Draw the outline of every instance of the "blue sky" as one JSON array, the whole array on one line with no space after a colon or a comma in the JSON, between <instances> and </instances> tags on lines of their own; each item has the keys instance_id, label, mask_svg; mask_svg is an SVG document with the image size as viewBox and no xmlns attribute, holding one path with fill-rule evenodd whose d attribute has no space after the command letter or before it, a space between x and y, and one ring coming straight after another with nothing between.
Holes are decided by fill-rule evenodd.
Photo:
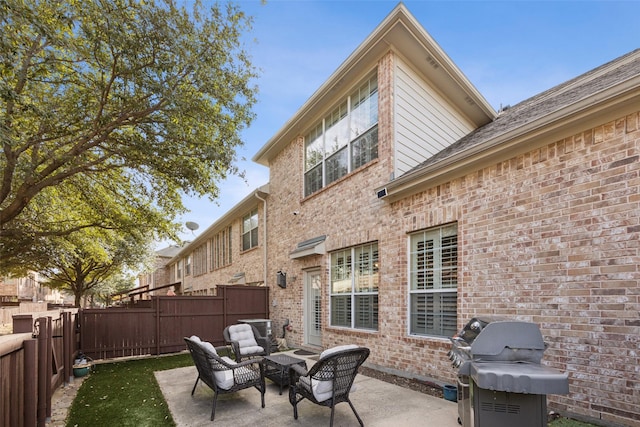
<instances>
[{"instance_id":1,"label":"blue sky","mask_svg":"<svg viewBox=\"0 0 640 427\"><path fill-rule=\"evenodd\" d=\"M503 105L512 105L640 47L640 1L403 1L407 8L495 109ZM258 102L254 109L256 118L250 127L243 132L244 146L238 152L239 166L246 171L246 181L233 176L220 184L221 196L215 203L204 199L184 198L185 204L190 211L182 217L182 222L191 221L198 223L201 227L193 233L185 228L180 237L190 241L256 188L268 182L268 169L251 161L252 156L265 144L396 6L398 1L376 0L270 0L263 4L260 0L235 0L254 20L252 33L247 34L247 49L251 54L253 64L260 70ZM157 247L167 246L165 241Z\"/></svg>"}]
</instances>

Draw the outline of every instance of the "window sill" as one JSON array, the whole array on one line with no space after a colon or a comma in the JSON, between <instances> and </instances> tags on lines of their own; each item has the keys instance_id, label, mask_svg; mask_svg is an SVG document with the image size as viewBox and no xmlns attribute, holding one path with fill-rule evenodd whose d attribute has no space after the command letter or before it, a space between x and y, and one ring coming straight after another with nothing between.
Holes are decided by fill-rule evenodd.
<instances>
[{"instance_id":1,"label":"window sill","mask_svg":"<svg viewBox=\"0 0 640 427\"><path fill-rule=\"evenodd\" d=\"M259 249L260 246L258 245L246 250L241 251L240 254L240 255L244 255L248 253L252 252Z\"/></svg>"},{"instance_id":2,"label":"window sill","mask_svg":"<svg viewBox=\"0 0 640 427\"><path fill-rule=\"evenodd\" d=\"M354 175L359 173L373 166L379 162L379 158L377 158L364 165L333 182L311 194L302 198L301 203L303 203L329 190L343 182L348 179Z\"/></svg>"}]
</instances>

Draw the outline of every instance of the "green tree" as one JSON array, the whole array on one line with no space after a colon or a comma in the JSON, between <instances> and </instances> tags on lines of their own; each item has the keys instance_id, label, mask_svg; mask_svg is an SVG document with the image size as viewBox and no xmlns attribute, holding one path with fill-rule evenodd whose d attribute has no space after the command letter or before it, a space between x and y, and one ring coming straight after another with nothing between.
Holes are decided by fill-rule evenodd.
<instances>
[{"instance_id":1,"label":"green tree","mask_svg":"<svg viewBox=\"0 0 640 427\"><path fill-rule=\"evenodd\" d=\"M189 11L170 0L89 0L0 0L0 245L0 272L46 267L61 238L85 229L119 230L122 235L137 227L157 237L175 237L177 215L183 212L182 195L208 196L212 201L219 195L216 183L233 173L240 174L235 165L237 147L242 144L240 133L252 120L256 89L252 82L257 76L240 37L251 26L251 20L236 5L215 3L207 10L197 1Z\"/></svg>"},{"instance_id":2,"label":"green tree","mask_svg":"<svg viewBox=\"0 0 640 427\"><path fill-rule=\"evenodd\" d=\"M119 286L128 286L121 284L126 281L133 288L133 281L125 279L125 271L138 271L148 269L153 263L153 253L150 240L140 233L124 236L113 230L91 229L86 229L66 238L55 245L56 252L48 265L40 270L41 275L46 279L42 283L49 288L56 289L74 296L74 305L79 308L83 297L90 296L102 299L116 291Z\"/></svg>"},{"instance_id":3,"label":"green tree","mask_svg":"<svg viewBox=\"0 0 640 427\"><path fill-rule=\"evenodd\" d=\"M136 287L136 277L132 275L128 275L124 273L118 273L104 281L104 282L97 286L91 291L90 295L92 302L106 305L107 306L112 303L112 295L121 291L126 291Z\"/></svg>"}]
</instances>

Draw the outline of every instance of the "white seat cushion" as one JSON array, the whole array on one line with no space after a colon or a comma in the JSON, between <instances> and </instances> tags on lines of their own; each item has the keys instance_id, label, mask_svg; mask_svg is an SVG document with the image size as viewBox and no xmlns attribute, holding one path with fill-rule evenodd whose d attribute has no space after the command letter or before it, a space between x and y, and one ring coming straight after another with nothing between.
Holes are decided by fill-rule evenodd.
<instances>
[{"instance_id":1,"label":"white seat cushion","mask_svg":"<svg viewBox=\"0 0 640 427\"><path fill-rule=\"evenodd\" d=\"M299 380L307 390L312 392L315 398L319 402L321 402L331 398L333 390L333 380L320 381L314 380L308 377L303 377ZM330 348L322 352L319 358L319 361L330 356L331 355L341 351L358 348L358 345L350 344ZM351 388L350 392L355 391L355 383Z\"/></svg>"},{"instance_id":2,"label":"white seat cushion","mask_svg":"<svg viewBox=\"0 0 640 427\"><path fill-rule=\"evenodd\" d=\"M346 345L337 346L324 350L321 354L318 360L321 360L337 352L347 350L354 349L358 348L358 346L354 344L350 344Z\"/></svg>"},{"instance_id":3,"label":"white seat cushion","mask_svg":"<svg viewBox=\"0 0 640 427\"><path fill-rule=\"evenodd\" d=\"M237 341L240 347L240 351L241 355L249 355L264 352L264 348L257 345L251 325L245 324L239 324L237 325L233 325L229 327L229 336L231 341Z\"/></svg>"},{"instance_id":4,"label":"white seat cushion","mask_svg":"<svg viewBox=\"0 0 640 427\"><path fill-rule=\"evenodd\" d=\"M226 370L215 371L214 376L217 386L223 389L230 389L234 384L233 370L229 369L224 369ZM220 358L231 365L236 365L236 362L228 357L224 356Z\"/></svg>"},{"instance_id":5,"label":"white seat cushion","mask_svg":"<svg viewBox=\"0 0 640 427\"><path fill-rule=\"evenodd\" d=\"M201 348L206 352L212 353L213 355L217 355L217 352L215 348L210 342L202 341L198 336L192 335L190 338L191 340L200 345Z\"/></svg>"},{"instance_id":6,"label":"white seat cushion","mask_svg":"<svg viewBox=\"0 0 640 427\"><path fill-rule=\"evenodd\" d=\"M201 342L201 345L205 352L209 352L214 355L218 355L216 350L214 346L209 342L204 341L206 342Z\"/></svg>"},{"instance_id":7,"label":"white seat cushion","mask_svg":"<svg viewBox=\"0 0 640 427\"><path fill-rule=\"evenodd\" d=\"M218 371L213 372L216 383L216 385L222 389L228 390L234 386L234 370L230 369ZM259 372L251 369L245 366L235 369L236 377L242 379L242 382L246 382L255 380L259 378ZM225 356L221 358L231 365L236 365L236 362Z\"/></svg>"}]
</instances>

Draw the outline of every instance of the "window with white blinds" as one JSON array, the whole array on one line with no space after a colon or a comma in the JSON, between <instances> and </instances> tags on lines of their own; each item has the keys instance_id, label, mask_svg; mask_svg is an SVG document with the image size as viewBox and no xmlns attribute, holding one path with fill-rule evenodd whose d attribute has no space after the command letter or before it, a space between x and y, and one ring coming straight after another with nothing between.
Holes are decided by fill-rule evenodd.
<instances>
[{"instance_id":1,"label":"window with white blinds","mask_svg":"<svg viewBox=\"0 0 640 427\"><path fill-rule=\"evenodd\" d=\"M416 335L453 336L457 331L457 263L458 259L457 240L457 224L451 224L444 226L415 233L410 236L410 333Z\"/></svg>"},{"instance_id":2,"label":"window with white blinds","mask_svg":"<svg viewBox=\"0 0 640 427\"><path fill-rule=\"evenodd\" d=\"M373 243L334 252L331 255L331 325L357 329L378 330L378 243Z\"/></svg>"}]
</instances>

